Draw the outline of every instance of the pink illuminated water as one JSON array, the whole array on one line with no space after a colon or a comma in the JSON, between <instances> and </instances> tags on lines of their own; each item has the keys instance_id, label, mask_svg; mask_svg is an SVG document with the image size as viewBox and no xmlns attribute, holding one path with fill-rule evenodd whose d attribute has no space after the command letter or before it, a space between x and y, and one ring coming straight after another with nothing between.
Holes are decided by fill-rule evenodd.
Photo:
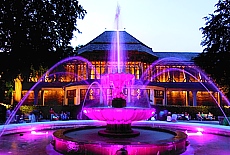
<instances>
[{"instance_id":1,"label":"pink illuminated water","mask_svg":"<svg viewBox=\"0 0 230 155\"><path fill-rule=\"evenodd\" d=\"M120 43L119 45L120 41L119 39L120 35L119 37L119 32L117 29L116 33L117 35L116 39L117 37L117 55L118 69L118 73L122 72L121 71L121 65L120 67L121 63L120 56L121 58L120 51Z\"/></svg>"},{"instance_id":2,"label":"pink illuminated water","mask_svg":"<svg viewBox=\"0 0 230 155\"><path fill-rule=\"evenodd\" d=\"M147 108L127 107L121 108L101 107L84 107L83 110L84 114L90 118L90 119L95 120L106 121L108 125L109 124L129 124L134 121L138 121L145 120L149 119L154 114L155 110L154 108ZM120 73L110 73L112 74L107 74L101 77L101 86L106 89L104 91L106 92L108 87L109 88L113 89L113 98L121 98L126 99L124 98L123 89L125 87L129 87L133 85L135 79L134 75L130 74Z\"/></svg>"},{"instance_id":3,"label":"pink illuminated water","mask_svg":"<svg viewBox=\"0 0 230 155\"><path fill-rule=\"evenodd\" d=\"M81 110L79 119L80 119L84 118L82 117L83 115L83 108L85 107L87 96L88 93L89 95L89 91L93 88L93 85L97 85L97 88L101 89L100 90L100 94L99 98L100 96L99 103L98 102L97 106L101 106L101 107L105 105L103 104L107 102L105 102L106 96L105 98L105 93L102 88L101 84L98 82L92 82L89 86L86 93L82 106L82 110ZM94 105L89 105L92 106L96 106Z\"/></svg>"},{"instance_id":4,"label":"pink illuminated water","mask_svg":"<svg viewBox=\"0 0 230 155\"><path fill-rule=\"evenodd\" d=\"M18 111L21 106L25 101L29 95L31 91L33 91L40 83L44 78L45 80L45 78L48 72L49 73L51 73L54 69L63 64L69 61L76 60L82 61L87 63L90 66L88 67L92 67L92 66L91 62L84 58L79 56L73 56L75 57L70 57L62 60L57 63L50 68L47 72L47 73L44 74L43 75L38 81L35 85L32 86L32 87L23 97L13 110L11 114L7 120L6 121L3 128L0 133L0 137L1 137L5 129L5 125L8 125L12 120L15 116L16 112Z\"/></svg>"},{"instance_id":5,"label":"pink illuminated water","mask_svg":"<svg viewBox=\"0 0 230 155\"><path fill-rule=\"evenodd\" d=\"M109 63L113 65L113 69L111 73L106 74L101 77L101 85L103 88L104 93L102 94L107 94L107 90L110 89L111 91L112 99L117 98L121 98L126 100L125 96L123 93L123 89L126 88L131 88L133 85L135 80L135 76L131 74L127 74L122 72L122 67L125 63L125 57L123 52L121 48L120 39L121 38L119 28L119 23L120 9L119 5L117 5L116 16L115 14L116 32L114 38L113 36L112 47L112 51L108 53L110 54L109 58ZM112 124L129 124L133 121L147 120L148 119L154 114L155 110L156 109L146 108L137 108L133 107L117 108L109 108L109 104L108 107L92 107L94 108L84 107L83 110L84 114L90 118L94 120L106 121L107 123ZM148 103L147 101L146 104Z\"/></svg>"},{"instance_id":6,"label":"pink illuminated water","mask_svg":"<svg viewBox=\"0 0 230 155\"><path fill-rule=\"evenodd\" d=\"M174 70L182 72L184 72L192 77L198 81L209 93L213 99L215 103L219 108L229 124L230 124L230 122L225 113L221 107L218 103L216 99L213 95L208 89L199 79L189 72L188 71L177 68L168 68L157 74L154 74L152 77L154 78L166 72L169 72ZM216 91L220 93L221 96L228 105L230 106L230 102L229 100L217 86L214 81L209 78L204 71L197 66L195 67L188 68L196 71L196 72L201 74L201 77L205 79ZM144 78L148 73L150 69L150 68L154 68L155 66L160 64L163 63L163 64L169 62L180 62L180 63L185 65L186 67L186 63L182 59L174 57L168 57L166 58L160 59L152 63L146 70L142 76L141 79L145 79ZM149 82L145 83L148 84L148 83Z\"/></svg>"},{"instance_id":7,"label":"pink illuminated water","mask_svg":"<svg viewBox=\"0 0 230 155\"><path fill-rule=\"evenodd\" d=\"M78 75L78 74L70 72L55 72L53 73L48 75L48 78L47 75L46 77L44 77L49 79L51 77L55 76L56 75L61 76L59 75L64 75L64 76L68 74L68 76L71 76L78 79L83 81L87 84L89 85L89 82L85 80L84 79L83 77ZM73 83L68 83L70 84L66 85L67 86Z\"/></svg>"},{"instance_id":8,"label":"pink illuminated water","mask_svg":"<svg viewBox=\"0 0 230 155\"><path fill-rule=\"evenodd\" d=\"M120 17L120 7L118 4L117 6L115 18L115 27L116 33L114 33L112 37L112 41L111 52L107 53L109 54L109 61L114 65L112 71L112 73L122 73L123 71L122 67L124 64L126 60L124 53L123 49L122 51L121 41L122 37L119 29L120 29L119 23Z\"/></svg>"},{"instance_id":9,"label":"pink illuminated water","mask_svg":"<svg viewBox=\"0 0 230 155\"><path fill-rule=\"evenodd\" d=\"M29 154L56 155L61 155L61 153L56 152L50 142L52 140L53 132L57 130L42 130L40 131L36 131L36 133L44 133L42 134L31 134L31 131L26 132L25 131L21 137L19 133L15 134L5 135L0 138L0 154L3 155L10 154L14 155L25 154L31 155ZM225 155L229 154L229 148L230 142L228 136L221 136L217 134L212 134L204 133L201 135L191 131L188 131L189 135L188 140L190 144L187 149L182 155L194 155L192 154L202 155L206 154L211 155L215 155L219 154L221 155ZM134 147L137 146L128 145L126 149L129 154L136 154ZM115 152L123 146L119 144L112 144L109 146ZM182 128L186 128L190 130L194 123L188 123L186 122ZM103 137L102 143L106 141L110 141L110 139ZM146 136L143 138L147 138L152 135L142 133ZM92 138L92 132L89 136L89 142ZM142 125L148 126L149 122L146 122ZM179 130L178 124L174 124ZM131 138L131 142L137 138ZM95 138L93 142L98 141ZM80 140L83 136L79 136ZM143 142L147 142L145 140L142 139ZM200 126L198 123L196 126ZM219 125L213 125L214 127ZM212 131L213 129L209 130L207 131ZM137 139L135 142L138 143ZM160 138L161 135L158 134ZM144 152L144 146L143 149ZM214 129L217 130L219 129ZM25 152L26 149L26 154Z\"/></svg>"},{"instance_id":10,"label":"pink illuminated water","mask_svg":"<svg viewBox=\"0 0 230 155\"><path fill-rule=\"evenodd\" d=\"M155 113L155 109L151 108L138 108L134 107L118 108L114 108L99 107L95 108L84 108L83 112L90 118L94 120L106 121L108 125L109 124L129 124L134 121L138 121L145 120L149 119Z\"/></svg>"},{"instance_id":11,"label":"pink illuminated water","mask_svg":"<svg viewBox=\"0 0 230 155\"><path fill-rule=\"evenodd\" d=\"M155 66L166 63L167 65L167 62L178 62L186 66L187 65L184 61L184 60L179 58L173 57L165 57L167 58L160 59L152 63L146 70L141 77L141 79L145 79L144 78L148 73L150 69L155 67ZM226 96L227 95L224 95L222 91L218 88L214 81L210 79L204 71L197 66L195 67L188 68L194 70L198 73L200 73L203 78L207 81L208 81L211 86L218 92L220 93L226 103L230 106L230 102ZM200 81L189 72L184 70L180 70L178 71L185 72L194 78L198 81ZM156 77L160 74L156 75L152 75L155 77ZM202 84L201 81L200 83ZM165 71L164 72L165 74Z\"/></svg>"},{"instance_id":12,"label":"pink illuminated water","mask_svg":"<svg viewBox=\"0 0 230 155\"><path fill-rule=\"evenodd\" d=\"M101 85L105 88L109 88L113 89L113 98L123 98L123 92L122 94L123 88L128 87L129 87L134 84L135 77L133 77L135 76L131 74L119 73L114 73L112 74L107 74L103 76L102 75L101 81Z\"/></svg>"},{"instance_id":13,"label":"pink illuminated water","mask_svg":"<svg viewBox=\"0 0 230 155\"><path fill-rule=\"evenodd\" d=\"M229 124L230 124L230 122L225 113L216 99L213 95L211 91L200 81L198 79L198 78L189 72L185 70L183 70L179 68L168 68L163 70L157 74L155 74L151 77L154 78L155 78L159 76L164 73L172 71L178 71L183 72L189 75L198 81L208 92L213 99L215 103L219 108ZM221 92L216 86L216 84L215 86L213 82L211 83L213 87L220 91L217 92ZM225 97L224 99L228 104L229 105L230 105L229 102L229 100ZM147 84L151 81L148 81L145 84L145 85L149 85ZM208 80L207 77L208 76L205 76L205 80Z\"/></svg>"}]
</instances>

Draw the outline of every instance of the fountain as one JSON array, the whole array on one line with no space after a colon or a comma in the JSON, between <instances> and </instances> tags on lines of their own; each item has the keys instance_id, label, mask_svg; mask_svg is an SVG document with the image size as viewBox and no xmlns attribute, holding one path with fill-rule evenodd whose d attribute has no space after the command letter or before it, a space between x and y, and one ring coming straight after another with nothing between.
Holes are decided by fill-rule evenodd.
<instances>
[{"instance_id":1,"label":"fountain","mask_svg":"<svg viewBox=\"0 0 230 155\"><path fill-rule=\"evenodd\" d=\"M25 148L27 148L27 153L32 155L35 151L39 154L43 154L51 152L47 154L55 154L59 152L63 154L143 154L182 154L186 153L193 154L206 154L208 149L210 154L228 154L229 150L227 146L229 140L226 136L230 136L229 128L222 127L217 125L202 124L202 131L193 133L197 128L201 128L200 124L196 123L190 123L181 122L173 123L157 121L153 122L149 121L141 121L149 118L154 114L155 109L149 107L149 103L146 99L143 105L138 99L135 101L137 104L130 100L130 90L134 88L136 89L146 85L139 81L139 86L133 75L125 73L122 68L125 61L124 55L120 53L121 49L119 42L120 38L118 29L119 7L116 15L117 27L116 36L113 43L116 48L112 48L112 54L109 60L114 67L109 73L102 76L100 82L88 83L89 88L94 84L99 88L100 96L99 102L91 105L83 104L83 113L94 121L82 120L72 120L65 122L60 121L54 122L45 122L21 124L9 124L16 113L30 93L26 94L17 105L9 118L1 129L0 135L1 141L0 154L21 154L25 153ZM59 62L47 71L50 73L58 66L68 61L74 60L82 61L88 64L89 68L93 65L86 59L77 56L67 58ZM30 90L31 91L46 77L45 73ZM173 70L180 71L184 71L176 68L170 68L154 76ZM154 62L151 67L157 63L165 60L161 59ZM191 145L187 148L187 137ZM200 83L209 93L209 90L200 82ZM190 72L185 71L188 75L193 76ZM50 143L50 138L52 134L52 146ZM216 88L215 83L210 83ZM90 88L86 93L90 92ZM188 150L190 146L192 149ZM53 74L59 74L56 72ZM60 74L65 74L61 72ZM214 100L216 99L212 96Z\"/></svg>"},{"instance_id":2,"label":"fountain","mask_svg":"<svg viewBox=\"0 0 230 155\"><path fill-rule=\"evenodd\" d=\"M93 120L103 121L106 122L106 126L89 126L77 128L65 129L60 129L54 132L52 144L53 144L55 150L62 153L103 154L178 154L183 152L186 150L187 142L187 136L184 132L167 130L162 128L144 127L132 127L132 122L146 120L153 116L155 109L149 107L149 102L142 103L137 106L129 100L130 88L138 88L135 85L135 79L134 75L126 73L121 69L125 59L122 56L119 43L120 39L118 26L118 22L120 10L118 6L115 21L116 19L116 34L114 44L116 51L111 51L110 61L114 66L111 73L106 74L102 76L100 82L102 89L102 93L107 95L100 95L99 100L106 103L101 103L85 106L82 109L85 115L89 118ZM128 92L125 96L124 89L127 89ZM100 98L105 96L106 96L106 100ZM110 97L108 97L108 90L109 92Z\"/></svg>"}]
</instances>

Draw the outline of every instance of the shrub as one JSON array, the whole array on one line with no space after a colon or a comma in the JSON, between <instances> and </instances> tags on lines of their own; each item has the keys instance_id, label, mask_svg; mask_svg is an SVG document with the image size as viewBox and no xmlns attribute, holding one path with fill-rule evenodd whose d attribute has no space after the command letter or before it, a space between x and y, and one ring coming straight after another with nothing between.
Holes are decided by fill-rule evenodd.
<instances>
[{"instance_id":1,"label":"shrub","mask_svg":"<svg viewBox=\"0 0 230 155\"><path fill-rule=\"evenodd\" d=\"M229 126L229 124L226 118L224 118L223 123L223 125L228 126ZM230 121L230 117L227 117L229 121Z\"/></svg>"},{"instance_id":2,"label":"shrub","mask_svg":"<svg viewBox=\"0 0 230 155\"><path fill-rule=\"evenodd\" d=\"M25 106L21 106L20 109L23 114L28 114L34 110L35 110L35 107L33 106L29 106L23 105Z\"/></svg>"}]
</instances>

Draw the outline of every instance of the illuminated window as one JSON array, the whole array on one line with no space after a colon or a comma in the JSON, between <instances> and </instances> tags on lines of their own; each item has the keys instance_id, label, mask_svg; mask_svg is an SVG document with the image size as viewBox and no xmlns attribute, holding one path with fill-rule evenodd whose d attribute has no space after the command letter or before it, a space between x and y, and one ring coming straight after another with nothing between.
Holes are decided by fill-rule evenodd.
<instances>
[{"instance_id":1,"label":"illuminated window","mask_svg":"<svg viewBox=\"0 0 230 155\"><path fill-rule=\"evenodd\" d=\"M96 67L96 79L100 79L101 72L100 67L98 64Z\"/></svg>"},{"instance_id":2,"label":"illuminated window","mask_svg":"<svg viewBox=\"0 0 230 155\"><path fill-rule=\"evenodd\" d=\"M75 65L72 64L68 64L66 67L66 73L67 71L66 78L66 82L73 81L75 81L74 77L75 71Z\"/></svg>"},{"instance_id":3,"label":"illuminated window","mask_svg":"<svg viewBox=\"0 0 230 155\"><path fill-rule=\"evenodd\" d=\"M105 65L101 65L101 75L105 74Z\"/></svg>"},{"instance_id":4,"label":"illuminated window","mask_svg":"<svg viewBox=\"0 0 230 155\"><path fill-rule=\"evenodd\" d=\"M162 98L163 100L164 96L164 91L160 90L154 90L154 97L157 98Z\"/></svg>"},{"instance_id":5,"label":"illuminated window","mask_svg":"<svg viewBox=\"0 0 230 155\"><path fill-rule=\"evenodd\" d=\"M95 79L95 68L92 68L91 71L91 79Z\"/></svg>"},{"instance_id":6,"label":"illuminated window","mask_svg":"<svg viewBox=\"0 0 230 155\"><path fill-rule=\"evenodd\" d=\"M72 98L76 97L76 90L75 89L73 90L67 90L67 98Z\"/></svg>"},{"instance_id":7,"label":"illuminated window","mask_svg":"<svg viewBox=\"0 0 230 155\"><path fill-rule=\"evenodd\" d=\"M79 81L88 79L87 64L85 63L81 64L80 63L77 67L77 80Z\"/></svg>"},{"instance_id":8,"label":"illuminated window","mask_svg":"<svg viewBox=\"0 0 230 155\"><path fill-rule=\"evenodd\" d=\"M137 79L141 78L140 77L139 67L137 65L135 69L136 71L136 73L135 78Z\"/></svg>"},{"instance_id":9,"label":"illuminated window","mask_svg":"<svg viewBox=\"0 0 230 155\"><path fill-rule=\"evenodd\" d=\"M94 93L93 89L90 89L89 94L89 99L92 100L94 99L93 93Z\"/></svg>"},{"instance_id":10,"label":"illuminated window","mask_svg":"<svg viewBox=\"0 0 230 155\"><path fill-rule=\"evenodd\" d=\"M130 73L133 74L134 74L134 66L132 64L130 67Z\"/></svg>"}]
</instances>

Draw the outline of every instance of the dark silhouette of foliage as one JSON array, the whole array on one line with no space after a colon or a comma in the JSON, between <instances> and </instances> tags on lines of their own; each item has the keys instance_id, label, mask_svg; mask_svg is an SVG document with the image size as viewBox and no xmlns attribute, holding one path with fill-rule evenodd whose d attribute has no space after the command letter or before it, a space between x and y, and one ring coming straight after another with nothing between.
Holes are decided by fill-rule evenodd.
<instances>
[{"instance_id":1,"label":"dark silhouette of foliage","mask_svg":"<svg viewBox=\"0 0 230 155\"><path fill-rule=\"evenodd\" d=\"M30 71L29 71L31 64L36 70L41 66L49 67L61 59L72 54L73 52L73 48L69 46L71 40L73 36L73 31L81 32L77 28L77 19L83 19L86 13L86 12L77 0L2 0L0 6L0 54L5 56L0 58L2 67L0 71L3 71L5 78L14 78L17 74L22 73L28 76ZM8 54L1 54L6 53Z\"/></svg>"},{"instance_id":2,"label":"dark silhouette of foliage","mask_svg":"<svg viewBox=\"0 0 230 155\"><path fill-rule=\"evenodd\" d=\"M203 52L197 57L194 59L195 63L205 70L215 81L223 90L227 95L229 98L230 96L229 88L230 86L230 68L229 70L230 62L230 1L228 0L219 0L217 4L215 5L217 9L214 12L214 13L204 18L206 22L204 27L200 28L201 32L202 30L203 38L201 44L204 48Z\"/></svg>"}]
</instances>

